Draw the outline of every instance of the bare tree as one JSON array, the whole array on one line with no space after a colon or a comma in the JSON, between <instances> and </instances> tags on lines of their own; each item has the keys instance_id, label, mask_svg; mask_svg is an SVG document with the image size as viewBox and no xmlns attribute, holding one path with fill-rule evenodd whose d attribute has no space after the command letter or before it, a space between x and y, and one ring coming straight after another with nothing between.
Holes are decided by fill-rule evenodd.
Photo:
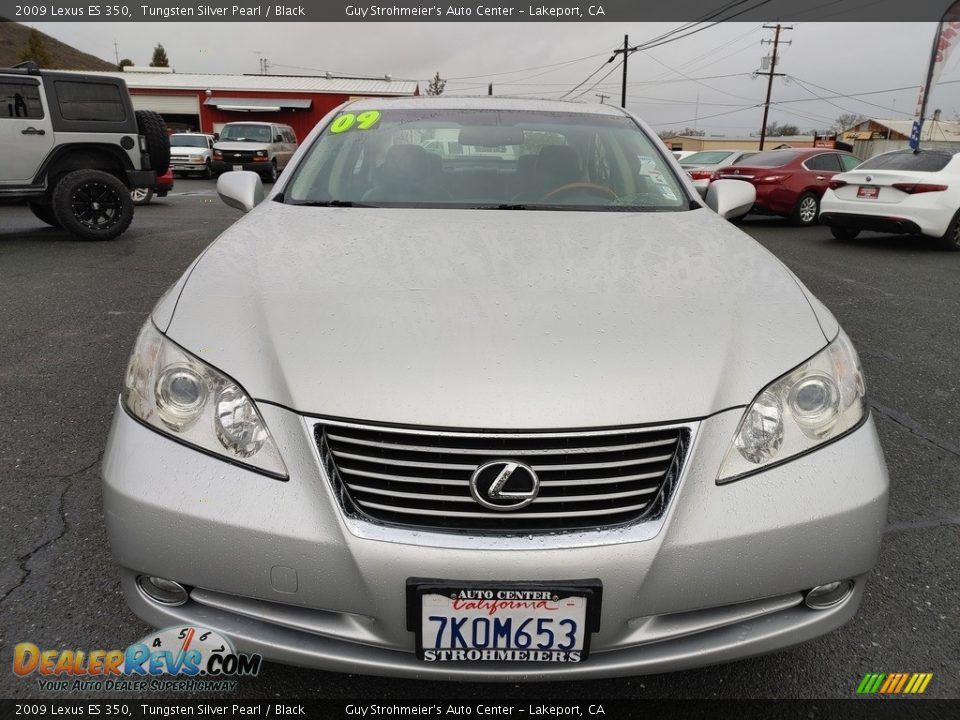
<instances>
[{"instance_id":1,"label":"bare tree","mask_svg":"<svg viewBox=\"0 0 960 720\"><path fill-rule=\"evenodd\" d=\"M844 113L837 116L831 128L832 131L840 133L852 128L868 119L864 116L856 113Z\"/></svg>"}]
</instances>

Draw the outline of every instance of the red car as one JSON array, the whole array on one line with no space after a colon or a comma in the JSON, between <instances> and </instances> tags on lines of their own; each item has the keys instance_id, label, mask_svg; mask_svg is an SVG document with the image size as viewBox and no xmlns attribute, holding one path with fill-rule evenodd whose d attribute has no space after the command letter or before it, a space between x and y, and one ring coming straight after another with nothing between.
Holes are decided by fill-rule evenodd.
<instances>
[{"instance_id":1,"label":"red car","mask_svg":"<svg viewBox=\"0 0 960 720\"><path fill-rule=\"evenodd\" d=\"M151 188L136 188L130 192L135 205L147 205L153 198L155 194L158 197L165 197L174 186L174 176L171 168L168 168L166 172L156 177L155 185Z\"/></svg>"},{"instance_id":2,"label":"red car","mask_svg":"<svg viewBox=\"0 0 960 720\"><path fill-rule=\"evenodd\" d=\"M851 170L863 161L850 153L829 149L781 149L761 152L744 159L743 164L738 163L722 168L714 173L712 179L737 179L749 181L756 187L756 200L751 212L763 214L773 214L791 218L795 224L803 226L813 225L817 222L820 201L833 175Z\"/></svg>"}]
</instances>

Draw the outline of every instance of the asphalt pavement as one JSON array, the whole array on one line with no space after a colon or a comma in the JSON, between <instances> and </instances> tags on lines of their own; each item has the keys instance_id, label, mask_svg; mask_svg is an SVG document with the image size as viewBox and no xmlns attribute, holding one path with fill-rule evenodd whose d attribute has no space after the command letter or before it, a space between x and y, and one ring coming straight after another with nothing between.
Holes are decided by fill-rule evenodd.
<instances>
[{"instance_id":1,"label":"asphalt pavement","mask_svg":"<svg viewBox=\"0 0 960 720\"><path fill-rule=\"evenodd\" d=\"M828 636L779 653L694 671L603 681L497 685L408 681L345 675L267 664L257 678L242 680L234 697L414 698L514 699L651 698L851 698L865 672L932 672L927 698L960 697L960 533L960 253L942 253L920 239L866 234L855 242L835 242L826 228L795 228L780 220L748 219L741 227L782 260L832 310L856 344L865 368L869 394L891 475L889 522L881 556L856 619ZM217 199L212 181L178 179L172 195L137 209L130 231L114 242L88 244L42 224L25 208L0 207L0 698L76 697L40 691L35 678L17 678L10 670L14 644L29 641L43 648L113 649L126 647L150 629L128 610L122 598L100 510L99 464L129 351L137 331L158 298L207 244L240 215Z\"/></svg>"}]
</instances>

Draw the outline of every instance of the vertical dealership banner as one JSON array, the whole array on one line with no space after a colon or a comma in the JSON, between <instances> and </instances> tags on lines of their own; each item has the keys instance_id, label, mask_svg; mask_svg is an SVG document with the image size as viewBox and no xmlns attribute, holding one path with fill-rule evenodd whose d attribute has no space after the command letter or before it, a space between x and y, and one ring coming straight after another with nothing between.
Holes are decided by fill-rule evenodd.
<instances>
[{"instance_id":1,"label":"vertical dealership banner","mask_svg":"<svg viewBox=\"0 0 960 720\"><path fill-rule=\"evenodd\" d=\"M929 65L918 97L916 113L910 136L910 147L915 150L919 149L922 128L928 98L937 82L948 59L955 46L959 43L958 36L960 32L960 0L957 0L947 9L938 25L933 44Z\"/></svg>"}]
</instances>

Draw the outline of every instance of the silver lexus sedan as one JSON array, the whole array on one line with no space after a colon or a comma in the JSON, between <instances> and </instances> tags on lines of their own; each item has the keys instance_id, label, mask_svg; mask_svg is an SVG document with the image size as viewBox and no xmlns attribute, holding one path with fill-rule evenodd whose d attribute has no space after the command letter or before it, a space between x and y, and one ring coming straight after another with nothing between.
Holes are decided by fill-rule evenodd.
<instances>
[{"instance_id":1,"label":"silver lexus sedan","mask_svg":"<svg viewBox=\"0 0 960 720\"><path fill-rule=\"evenodd\" d=\"M344 672L440 679L517 680L624 676L701 666L777 650L828 633L854 616L879 553L889 482L855 350L831 313L775 258L725 219L750 209L753 188L737 181L713 182L704 201L647 125L616 107L555 102L441 97L358 101L339 107L318 125L267 197L255 174L234 171L219 178L219 195L248 214L214 241L158 303L135 341L103 464L105 515L126 598L137 615L155 627L188 624L211 628L270 660Z\"/></svg>"}]
</instances>

